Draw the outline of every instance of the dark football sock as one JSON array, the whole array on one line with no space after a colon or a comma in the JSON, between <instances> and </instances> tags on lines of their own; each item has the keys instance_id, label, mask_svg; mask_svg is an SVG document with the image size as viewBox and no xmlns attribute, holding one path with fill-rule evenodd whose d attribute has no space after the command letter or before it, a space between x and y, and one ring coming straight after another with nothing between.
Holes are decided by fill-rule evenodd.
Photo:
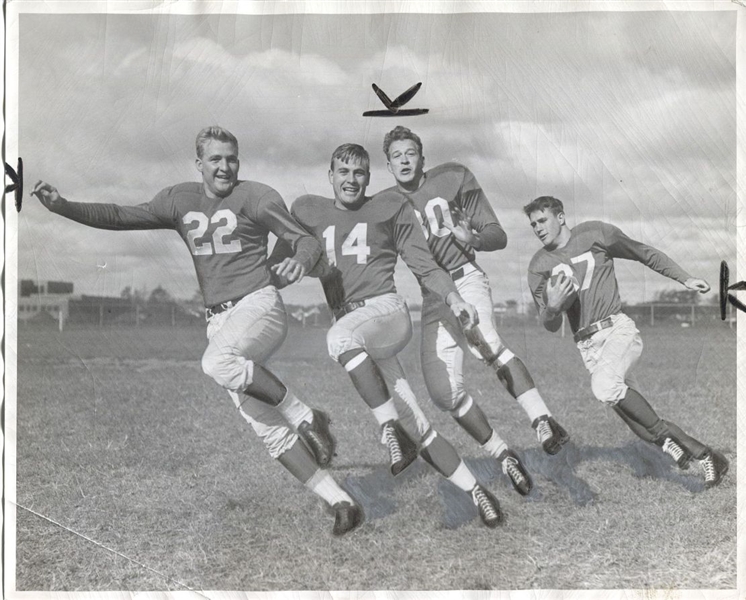
<instances>
[{"instance_id":1,"label":"dark football sock","mask_svg":"<svg viewBox=\"0 0 746 600\"><path fill-rule=\"evenodd\" d=\"M425 461L446 478L451 476L455 472L461 461L459 455L450 443L444 438L436 434L429 444L421 449L420 454Z\"/></svg>"},{"instance_id":2,"label":"dark football sock","mask_svg":"<svg viewBox=\"0 0 746 600\"><path fill-rule=\"evenodd\" d=\"M535 385L529 372L522 360L515 356L507 361L503 366L496 368L496 373L498 378L512 396L516 398L527 391L533 389ZM498 354L498 360L492 365L497 367L500 358Z\"/></svg>"},{"instance_id":3,"label":"dark football sock","mask_svg":"<svg viewBox=\"0 0 746 600\"><path fill-rule=\"evenodd\" d=\"M372 409L379 407L388 401L391 397L383 377L377 365L363 350L358 349L345 352L339 357L339 361L346 369L354 386L367 405Z\"/></svg>"},{"instance_id":4,"label":"dark football sock","mask_svg":"<svg viewBox=\"0 0 746 600\"><path fill-rule=\"evenodd\" d=\"M486 417L480 407L474 401L466 413L461 416L457 416L452 412L457 423L475 439L480 445L484 445L490 438L493 430Z\"/></svg>"},{"instance_id":5,"label":"dark football sock","mask_svg":"<svg viewBox=\"0 0 746 600\"><path fill-rule=\"evenodd\" d=\"M280 455L277 459L296 479L305 484L314 474L319 468L312 454L305 444L299 438L287 451Z\"/></svg>"},{"instance_id":6,"label":"dark football sock","mask_svg":"<svg viewBox=\"0 0 746 600\"><path fill-rule=\"evenodd\" d=\"M616 413L627 425L635 435L647 442L655 443L656 439L648 433L646 429L631 419L616 405L611 408L613 408Z\"/></svg>"},{"instance_id":7,"label":"dark football sock","mask_svg":"<svg viewBox=\"0 0 746 600\"><path fill-rule=\"evenodd\" d=\"M264 367L255 363L253 371L253 379L251 384L245 388L244 393L272 406L276 406L281 403L287 393L287 388L279 379Z\"/></svg>"},{"instance_id":8,"label":"dark football sock","mask_svg":"<svg viewBox=\"0 0 746 600\"><path fill-rule=\"evenodd\" d=\"M617 403L616 407L627 423L630 421L644 428L647 433L646 437L640 436L647 441L651 441L647 437L650 437L658 443L662 442L662 438L668 431L666 424L657 414L652 407L643 396L631 388L629 388L624 398ZM631 428L634 433L640 435L636 428Z\"/></svg>"}]
</instances>

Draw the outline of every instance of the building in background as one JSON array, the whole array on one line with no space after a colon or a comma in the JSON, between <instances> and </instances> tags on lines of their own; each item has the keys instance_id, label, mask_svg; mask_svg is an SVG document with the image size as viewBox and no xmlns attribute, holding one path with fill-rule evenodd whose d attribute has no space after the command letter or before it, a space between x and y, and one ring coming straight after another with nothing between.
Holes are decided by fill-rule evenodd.
<instances>
[{"instance_id":1,"label":"building in background","mask_svg":"<svg viewBox=\"0 0 746 600\"><path fill-rule=\"evenodd\" d=\"M72 282L62 282L56 281L36 282L32 280L21 280L19 289L18 310L18 319L23 322L32 321L66 321L69 315L70 300L73 295L74 286Z\"/></svg>"}]
</instances>

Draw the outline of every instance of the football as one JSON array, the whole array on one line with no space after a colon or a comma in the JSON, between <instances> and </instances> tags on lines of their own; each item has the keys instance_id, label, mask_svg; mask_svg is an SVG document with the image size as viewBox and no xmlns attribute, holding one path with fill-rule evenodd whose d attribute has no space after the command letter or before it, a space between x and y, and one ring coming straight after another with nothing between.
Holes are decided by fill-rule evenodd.
<instances>
[{"instance_id":1,"label":"football","mask_svg":"<svg viewBox=\"0 0 746 600\"><path fill-rule=\"evenodd\" d=\"M564 272L559 272L551 276L544 289L543 297L546 304L547 298L547 287L550 285L555 286L560 280L560 278L564 279L569 277L573 284L573 290L572 292L565 301L560 308L561 312L565 312L574 304L578 297L577 290L579 289L579 285L575 277L566 275Z\"/></svg>"}]
</instances>

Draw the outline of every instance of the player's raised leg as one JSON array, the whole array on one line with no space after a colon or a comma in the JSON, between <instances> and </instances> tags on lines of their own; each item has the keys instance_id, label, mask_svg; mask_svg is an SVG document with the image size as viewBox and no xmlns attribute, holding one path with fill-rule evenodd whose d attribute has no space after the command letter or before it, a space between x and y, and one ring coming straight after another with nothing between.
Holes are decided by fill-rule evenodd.
<instances>
[{"instance_id":1,"label":"player's raised leg","mask_svg":"<svg viewBox=\"0 0 746 600\"><path fill-rule=\"evenodd\" d=\"M328 472L317 465L316 458L295 432L289 426L280 413L267 404L252 397L248 397L231 392L231 396L241 415L251 426L268 450L270 455L274 458L299 481L333 508L335 513L334 535L343 535L359 526L363 520L363 509L342 489Z\"/></svg>"},{"instance_id":2,"label":"player's raised leg","mask_svg":"<svg viewBox=\"0 0 746 600\"><path fill-rule=\"evenodd\" d=\"M497 500L483 485L479 483L448 440L435 431L419 405L398 358L394 357L376 361L389 388L394 390L412 414L420 441L420 456L440 474L462 490L470 494L478 509L482 521L489 527L496 527L502 520L502 514ZM530 479L525 479L528 486L525 493L530 491Z\"/></svg>"},{"instance_id":3,"label":"player's raised leg","mask_svg":"<svg viewBox=\"0 0 746 600\"><path fill-rule=\"evenodd\" d=\"M437 307L424 306L423 311L421 358L423 374L428 391L434 403L442 410L449 412L454 419L485 451L496 459L516 490L523 495L529 493L532 485L530 477L517 454L511 450L490 423L481 408L465 390L462 370L463 360L463 350L442 320L437 316Z\"/></svg>"},{"instance_id":4,"label":"player's raised leg","mask_svg":"<svg viewBox=\"0 0 746 600\"><path fill-rule=\"evenodd\" d=\"M474 270L456 281L457 287L463 298L475 306L479 315L479 322L477 326L463 332L472 352L494 370L498 379L525 412L545 452L552 455L558 453L564 444L569 440L569 436L552 415L535 384L526 364L506 346L500 337L495 326L492 296L488 279L480 270ZM459 331L453 331L457 326L452 320L448 325L456 339L464 339Z\"/></svg>"},{"instance_id":5,"label":"player's raised leg","mask_svg":"<svg viewBox=\"0 0 746 600\"><path fill-rule=\"evenodd\" d=\"M296 429L313 453L320 467L328 465L334 455L335 442L329 431L329 418L322 411L310 408L295 396L279 379L260 363L266 361L284 341L287 331L286 313L280 297L275 288L270 286L247 296L235 305L211 317L208 322L208 335L209 343L202 359L203 370L221 386L242 396L241 404L249 398L254 398L272 407L285 418L292 428Z\"/></svg>"},{"instance_id":6,"label":"player's raised leg","mask_svg":"<svg viewBox=\"0 0 746 600\"><path fill-rule=\"evenodd\" d=\"M603 402L610 404L635 434L644 440L655 444L674 459L680 468L687 468L693 458L701 462L705 475L705 483L708 488L719 484L729 467L728 462L723 455L705 445L686 433L675 424L660 418L644 396L628 385L630 372L642 354L642 340L631 318L621 315L612 327L579 344L583 358L591 374L591 384L594 395Z\"/></svg>"},{"instance_id":7,"label":"player's raised leg","mask_svg":"<svg viewBox=\"0 0 746 600\"><path fill-rule=\"evenodd\" d=\"M396 476L417 458L417 444L409 435L399 421L399 415L383 376L373 357L388 358L399 352L411 337L411 322L403 300L394 294L387 294L373 299L364 306L340 317L330 329L327 335L327 343L330 356L344 367L357 391L368 406L380 427L381 441L389 451L391 473Z\"/></svg>"}]
</instances>

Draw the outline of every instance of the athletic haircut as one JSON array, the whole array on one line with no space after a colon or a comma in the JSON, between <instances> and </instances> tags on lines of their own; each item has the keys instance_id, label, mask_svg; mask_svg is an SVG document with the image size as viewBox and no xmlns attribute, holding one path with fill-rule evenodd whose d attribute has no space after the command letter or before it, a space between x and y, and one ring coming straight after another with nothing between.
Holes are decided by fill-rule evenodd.
<instances>
[{"instance_id":1,"label":"athletic haircut","mask_svg":"<svg viewBox=\"0 0 746 600\"><path fill-rule=\"evenodd\" d=\"M563 203L558 199L551 196L542 196L535 199L527 205L523 209L526 216L530 216L530 214L537 211L550 210L555 216L564 211Z\"/></svg>"},{"instance_id":2,"label":"athletic haircut","mask_svg":"<svg viewBox=\"0 0 746 600\"><path fill-rule=\"evenodd\" d=\"M360 163L364 167L366 171L370 171L370 161L368 152L361 146L357 144L348 143L340 146L333 152L330 163L330 170L334 171L334 160L337 159L341 162L349 163L354 161Z\"/></svg>"},{"instance_id":3,"label":"athletic haircut","mask_svg":"<svg viewBox=\"0 0 746 600\"><path fill-rule=\"evenodd\" d=\"M410 140L414 142L420 155L422 155L423 149L421 139L408 128L401 126L396 126L393 130L387 133L384 138L383 147L384 154L389 158L389 149L391 144L396 141Z\"/></svg>"},{"instance_id":4,"label":"athletic haircut","mask_svg":"<svg viewBox=\"0 0 746 600\"><path fill-rule=\"evenodd\" d=\"M203 159L204 149L205 147L210 140L214 140L232 143L236 148L237 153L238 151L238 140L231 132L218 126L209 126L200 131L196 139L196 152L199 159Z\"/></svg>"}]
</instances>

